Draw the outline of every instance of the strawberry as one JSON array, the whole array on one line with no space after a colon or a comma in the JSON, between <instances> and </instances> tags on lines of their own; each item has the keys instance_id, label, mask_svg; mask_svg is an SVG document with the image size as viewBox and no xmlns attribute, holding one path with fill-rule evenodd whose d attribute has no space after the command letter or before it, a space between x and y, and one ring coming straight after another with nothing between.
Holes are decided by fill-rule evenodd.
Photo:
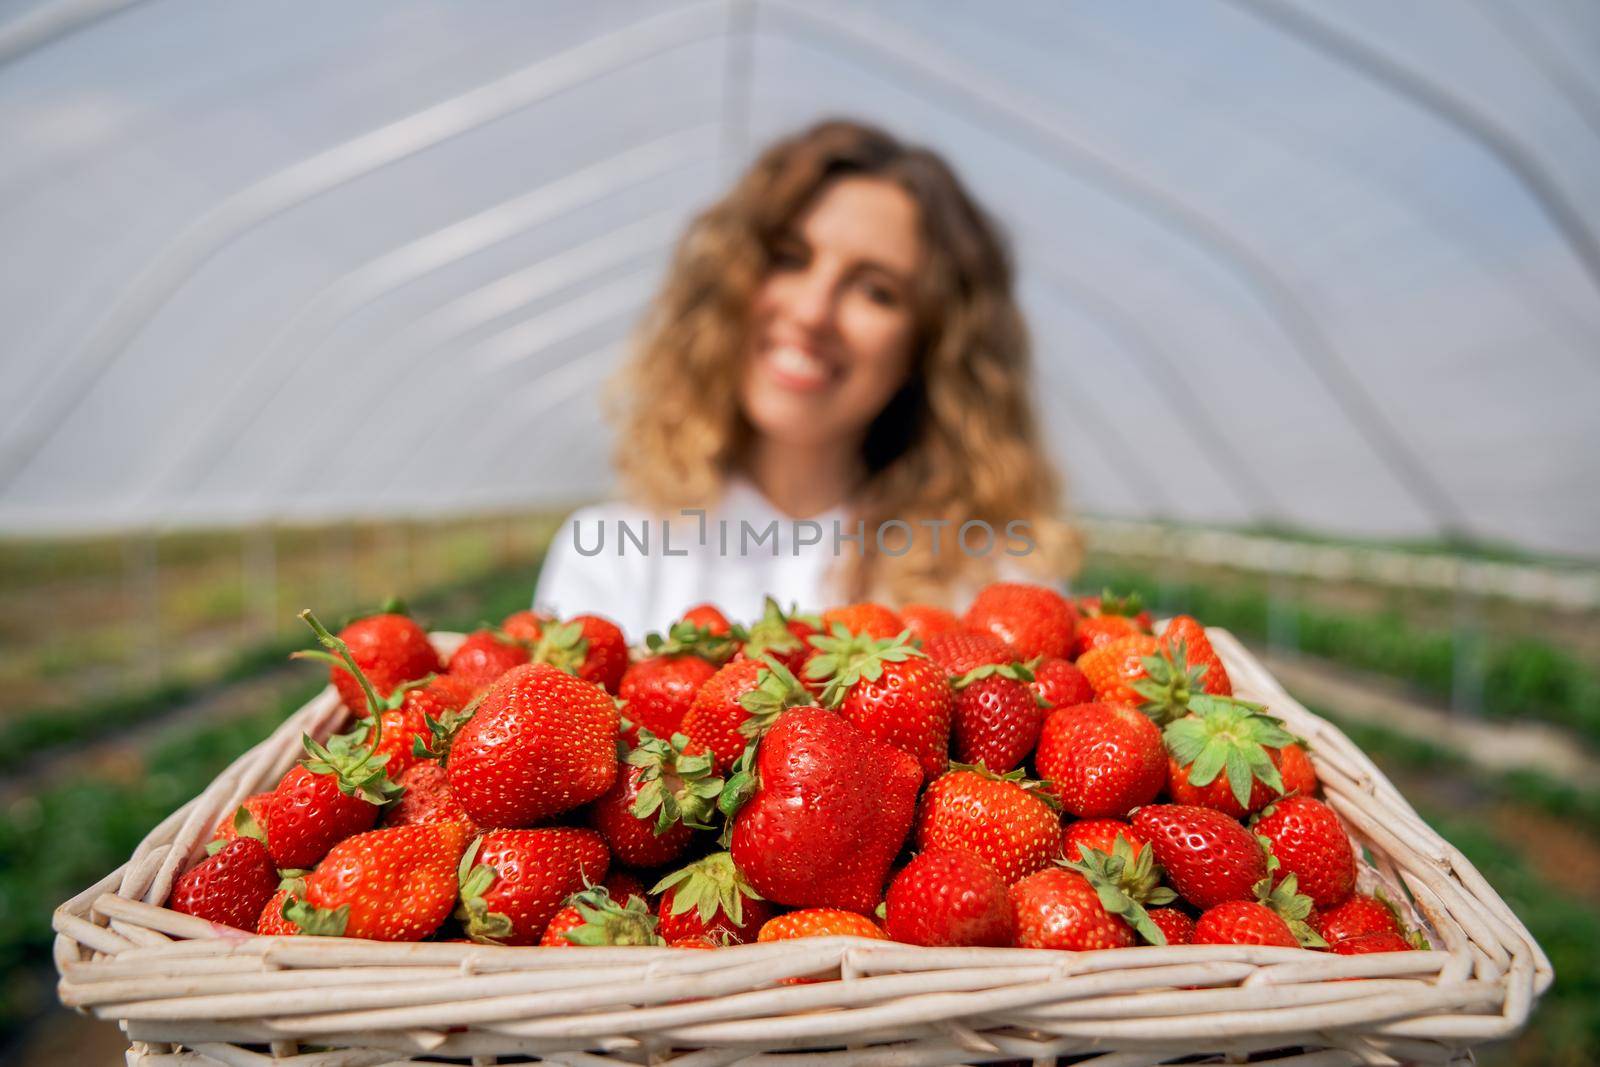
<instances>
[{"instance_id":1,"label":"strawberry","mask_svg":"<svg viewBox=\"0 0 1600 1067\"><path fill-rule=\"evenodd\" d=\"M870 602L863 602L828 609L822 616L822 631L832 635L840 625L850 634L875 639L885 639L897 636L906 628L898 614L881 604Z\"/></svg>"},{"instance_id":2,"label":"strawberry","mask_svg":"<svg viewBox=\"0 0 1600 1067\"><path fill-rule=\"evenodd\" d=\"M1134 932L1127 922L1107 911L1096 888L1080 873L1060 867L1047 867L1012 886L1011 901L1015 925L1015 943L1016 947L1081 951L1131 947L1135 942Z\"/></svg>"},{"instance_id":3,"label":"strawberry","mask_svg":"<svg viewBox=\"0 0 1600 1067\"><path fill-rule=\"evenodd\" d=\"M477 834L480 829L467 814L449 790L448 774L442 766L432 760L424 760L413 765L400 776L397 784L404 790L399 799L386 809L383 820L386 826L420 825L448 822L459 822L467 826L470 833Z\"/></svg>"},{"instance_id":4,"label":"strawberry","mask_svg":"<svg viewBox=\"0 0 1600 1067\"><path fill-rule=\"evenodd\" d=\"M637 867L661 866L679 858L689 845L693 829L709 829L724 782L714 774L711 754L685 755L685 738L681 734L668 741L649 736L628 754L612 786L590 809L591 824L602 834L615 860Z\"/></svg>"},{"instance_id":5,"label":"strawberry","mask_svg":"<svg viewBox=\"0 0 1600 1067\"><path fill-rule=\"evenodd\" d=\"M284 914L306 933L390 941L418 941L433 933L450 913L457 897L457 865L467 844L466 828L460 824L447 823L379 829L358 834L339 843L304 881L303 897L289 901Z\"/></svg>"},{"instance_id":6,"label":"strawberry","mask_svg":"<svg viewBox=\"0 0 1600 1067\"><path fill-rule=\"evenodd\" d=\"M469 685L474 692L481 691L513 667L529 662L530 652L528 645L487 629L480 629L469 634L450 658L447 668L449 675Z\"/></svg>"},{"instance_id":7,"label":"strawberry","mask_svg":"<svg viewBox=\"0 0 1600 1067\"><path fill-rule=\"evenodd\" d=\"M1035 762L1040 776L1049 780L1064 809L1081 818L1123 817L1132 809L1152 801L1166 783L1167 763L1159 731L1149 719L1129 707L1097 702L1050 713L1041 731Z\"/></svg>"},{"instance_id":8,"label":"strawberry","mask_svg":"<svg viewBox=\"0 0 1600 1067\"><path fill-rule=\"evenodd\" d=\"M1307 796L1314 796L1318 789L1318 781L1314 767L1302 743L1297 742L1283 747L1278 753L1277 763L1284 785L1285 795L1297 794Z\"/></svg>"},{"instance_id":9,"label":"strawberry","mask_svg":"<svg viewBox=\"0 0 1600 1067\"><path fill-rule=\"evenodd\" d=\"M618 693L621 681L629 662L626 640L620 628L608 620L595 615L578 615L564 623L549 622L542 626L539 639L531 653L532 662L550 664L568 673L600 686L613 695Z\"/></svg>"},{"instance_id":10,"label":"strawberry","mask_svg":"<svg viewBox=\"0 0 1600 1067\"><path fill-rule=\"evenodd\" d=\"M1058 658L1045 658L1033 667L1034 680L1031 686L1047 709L1071 707L1095 701L1095 689L1081 670L1071 662Z\"/></svg>"},{"instance_id":11,"label":"strawberry","mask_svg":"<svg viewBox=\"0 0 1600 1067\"><path fill-rule=\"evenodd\" d=\"M1231 682L1219 657L1214 650L1200 623L1191 616L1177 615L1169 622L1161 638L1162 647L1176 658L1184 658L1192 669L1204 671L1201 679L1203 691L1214 696L1232 696Z\"/></svg>"},{"instance_id":12,"label":"strawberry","mask_svg":"<svg viewBox=\"0 0 1600 1067\"><path fill-rule=\"evenodd\" d=\"M269 936L292 936L301 934L300 926L284 916L284 910L294 893L303 891L303 880L296 880L296 889L278 889L262 908L253 928L258 935Z\"/></svg>"},{"instance_id":13,"label":"strawberry","mask_svg":"<svg viewBox=\"0 0 1600 1067\"><path fill-rule=\"evenodd\" d=\"M723 771L732 767L750 742L758 738L788 708L815 705L815 697L775 656L763 661L740 659L725 665L700 689L683 720L682 733L693 747L711 752L716 770Z\"/></svg>"},{"instance_id":14,"label":"strawberry","mask_svg":"<svg viewBox=\"0 0 1600 1067\"><path fill-rule=\"evenodd\" d=\"M913 639L925 641L933 635L956 632L960 627L960 621L954 613L944 608L926 604L907 604L901 608L898 614L905 628Z\"/></svg>"},{"instance_id":15,"label":"strawberry","mask_svg":"<svg viewBox=\"0 0 1600 1067\"><path fill-rule=\"evenodd\" d=\"M990 863L1008 885L1048 865L1058 852L1060 837L1059 820L1039 790L1042 783L1026 781L1020 770L1000 776L983 769L956 764L951 771L934 781L922 796L914 829L915 846L920 851L947 850L968 852Z\"/></svg>"},{"instance_id":16,"label":"strawberry","mask_svg":"<svg viewBox=\"0 0 1600 1067\"><path fill-rule=\"evenodd\" d=\"M1120 638L1152 632L1149 613L1144 611L1137 593L1117 598L1108 589L1101 597L1080 597L1076 604L1079 615L1072 653L1073 658L1078 658L1086 652Z\"/></svg>"},{"instance_id":17,"label":"strawberry","mask_svg":"<svg viewBox=\"0 0 1600 1067\"><path fill-rule=\"evenodd\" d=\"M237 929L251 931L255 929L264 906L277 890L279 877L270 853L261 841L250 837L238 837L180 877L173 886L167 906L173 910Z\"/></svg>"},{"instance_id":18,"label":"strawberry","mask_svg":"<svg viewBox=\"0 0 1600 1067\"><path fill-rule=\"evenodd\" d=\"M955 699L945 673L916 648L896 638L878 639L848 633L836 623L834 636L810 639L819 652L807 666L808 677L826 683L817 703L836 710L870 736L894 745L916 757L926 779L933 780L949 766L948 750Z\"/></svg>"},{"instance_id":19,"label":"strawberry","mask_svg":"<svg viewBox=\"0 0 1600 1067\"><path fill-rule=\"evenodd\" d=\"M543 626L555 620L550 616L530 610L524 610L510 614L501 622L500 631L513 640L522 642L531 646L537 644L541 636Z\"/></svg>"},{"instance_id":20,"label":"strawberry","mask_svg":"<svg viewBox=\"0 0 1600 1067\"><path fill-rule=\"evenodd\" d=\"M993 634L959 631L936 634L925 639L922 651L950 677L960 676L980 666L1015 662L1019 659L1017 651Z\"/></svg>"},{"instance_id":21,"label":"strawberry","mask_svg":"<svg viewBox=\"0 0 1600 1067\"><path fill-rule=\"evenodd\" d=\"M1075 664L1085 676L1100 701L1140 706L1145 698L1130 684L1146 677L1145 661L1160 652L1160 642L1153 636L1140 634L1118 639L1084 653Z\"/></svg>"},{"instance_id":22,"label":"strawberry","mask_svg":"<svg viewBox=\"0 0 1600 1067\"><path fill-rule=\"evenodd\" d=\"M1268 876L1267 859L1255 836L1238 822L1210 808L1181 805L1149 805L1134 812L1132 819L1135 830L1147 838L1172 887L1196 908L1207 909L1226 901L1254 899L1256 885Z\"/></svg>"},{"instance_id":23,"label":"strawberry","mask_svg":"<svg viewBox=\"0 0 1600 1067\"><path fill-rule=\"evenodd\" d=\"M1271 852L1281 864L1283 872L1297 877L1300 891L1307 894L1318 909L1331 909L1349 898L1354 889L1356 874L1355 854L1349 837L1332 808L1311 797L1295 795L1275 801L1254 823L1255 832L1271 841Z\"/></svg>"},{"instance_id":24,"label":"strawberry","mask_svg":"<svg viewBox=\"0 0 1600 1067\"><path fill-rule=\"evenodd\" d=\"M727 852L717 852L666 876L651 889L661 895L658 911L661 934L670 945L689 938L723 936L736 944L754 941L762 927L776 912L752 886Z\"/></svg>"},{"instance_id":25,"label":"strawberry","mask_svg":"<svg viewBox=\"0 0 1600 1067\"><path fill-rule=\"evenodd\" d=\"M1299 943L1285 920L1264 905L1248 900L1232 900L1219 903L1205 910L1195 925L1192 944L1233 944L1299 947Z\"/></svg>"},{"instance_id":26,"label":"strawberry","mask_svg":"<svg viewBox=\"0 0 1600 1067\"><path fill-rule=\"evenodd\" d=\"M1025 664L1013 663L1000 665L989 664L978 667L952 680L951 687L956 693L952 719L952 736L955 759L968 764L982 764L997 772L1005 773L1019 766L1034 748L1042 725L1044 711L1030 685L1034 675Z\"/></svg>"},{"instance_id":27,"label":"strawberry","mask_svg":"<svg viewBox=\"0 0 1600 1067\"><path fill-rule=\"evenodd\" d=\"M963 617L963 626L972 630L991 633L1014 647L1021 658L1048 657L1068 658L1071 654L1078 614L1069 600L1052 589L1035 585L1002 582L992 584L981 590Z\"/></svg>"},{"instance_id":28,"label":"strawberry","mask_svg":"<svg viewBox=\"0 0 1600 1067\"><path fill-rule=\"evenodd\" d=\"M365 793L363 786L353 793L344 792L340 773L320 769L331 764L314 758L292 768L280 781L267 806L265 824L268 849L278 867L300 869L312 867L338 842L373 827L387 796ZM381 766L375 773L382 775Z\"/></svg>"},{"instance_id":29,"label":"strawberry","mask_svg":"<svg viewBox=\"0 0 1600 1067\"><path fill-rule=\"evenodd\" d=\"M680 622L671 628L666 637L652 632L646 639L647 655L628 666L619 688L619 695L624 702L624 716L632 726L623 734L630 744L637 744L640 728L658 737L669 737L682 729L685 716L699 691L718 671L733 649L727 637L716 637L687 623Z\"/></svg>"},{"instance_id":30,"label":"strawberry","mask_svg":"<svg viewBox=\"0 0 1600 1067\"><path fill-rule=\"evenodd\" d=\"M917 855L891 882L887 891L885 928L890 940L925 946L1009 946L1013 939L1014 924L1006 882L991 864L969 853L950 850L930 850Z\"/></svg>"},{"instance_id":31,"label":"strawberry","mask_svg":"<svg viewBox=\"0 0 1600 1067\"><path fill-rule=\"evenodd\" d=\"M719 804L732 820L731 851L735 863L764 898L793 907L833 907L868 913L879 903L889 866L910 831L922 775L915 759L891 745L876 740L836 714L813 706L784 710L731 780Z\"/></svg>"},{"instance_id":32,"label":"strawberry","mask_svg":"<svg viewBox=\"0 0 1600 1067\"><path fill-rule=\"evenodd\" d=\"M214 830L212 839L208 846L208 852L213 853L226 844L242 836L253 837L264 842L266 813L273 793L269 791L252 795L244 799L240 807L220 821Z\"/></svg>"},{"instance_id":33,"label":"strawberry","mask_svg":"<svg viewBox=\"0 0 1600 1067\"><path fill-rule=\"evenodd\" d=\"M400 613L384 613L365 617L343 628L337 636L348 648L352 657L379 696L386 697L399 685L442 670L439 658L426 633L415 621ZM324 653L311 653L302 655L330 662L330 679L347 708L357 715L366 713L368 708L362 686L340 661Z\"/></svg>"},{"instance_id":34,"label":"strawberry","mask_svg":"<svg viewBox=\"0 0 1600 1067\"><path fill-rule=\"evenodd\" d=\"M814 908L792 911L772 918L761 927L757 938L758 942L765 942L824 936L851 936L882 940L888 940L886 932L873 920L854 912L828 908Z\"/></svg>"},{"instance_id":35,"label":"strawberry","mask_svg":"<svg viewBox=\"0 0 1600 1067\"><path fill-rule=\"evenodd\" d=\"M1271 850L1270 843L1266 838L1257 836L1266 852L1268 874L1254 888L1258 902L1271 910L1285 922L1301 947L1326 949L1327 943L1308 921L1312 917L1314 910L1312 899L1299 891L1296 875L1291 872L1280 875L1281 863Z\"/></svg>"},{"instance_id":36,"label":"strawberry","mask_svg":"<svg viewBox=\"0 0 1600 1067\"><path fill-rule=\"evenodd\" d=\"M1166 945L1184 945L1193 943L1195 926L1195 921L1186 913L1173 907L1157 907L1146 910L1152 923L1162 931Z\"/></svg>"},{"instance_id":37,"label":"strawberry","mask_svg":"<svg viewBox=\"0 0 1600 1067\"><path fill-rule=\"evenodd\" d=\"M656 932L659 919L651 913L642 896L633 896L624 905L614 901L602 885L574 894L548 924L538 944L549 947L638 945L655 946L666 944Z\"/></svg>"},{"instance_id":38,"label":"strawberry","mask_svg":"<svg viewBox=\"0 0 1600 1067\"><path fill-rule=\"evenodd\" d=\"M763 616L745 630L743 642L736 659L761 660L770 655L784 665L791 673L802 676L806 662L814 652L808 639L820 631L820 620L812 616L798 614L793 608L785 613L771 596L765 598Z\"/></svg>"},{"instance_id":39,"label":"strawberry","mask_svg":"<svg viewBox=\"0 0 1600 1067\"><path fill-rule=\"evenodd\" d=\"M1374 933L1387 932L1401 933L1401 926L1392 907L1379 896L1351 895L1340 904L1313 914L1309 921L1312 927L1330 943Z\"/></svg>"},{"instance_id":40,"label":"strawberry","mask_svg":"<svg viewBox=\"0 0 1600 1067\"><path fill-rule=\"evenodd\" d=\"M390 778L397 781L422 758L416 752L416 739L429 740L432 731L428 720L443 721L465 710L476 694L476 687L464 680L445 675L435 677L423 684L397 688L396 693L401 693L399 707L391 707L382 713L382 731L374 749L375 755L388 757L383 768ZM390 704L396 696L391 694Z\"/></svg>"},{"instance_id":41,"label":"strawberry","mask_svg":"<svg viewBox=\"0 0 1600 1067\"><path fill-rule=\"evenodd\" d=\"M1157 945L1165 944L1164 930L1150 918L1147 906L1158 908L1176 901L1176 892L1161 884L1162 870L1155 865L1153 850L1147 845L1134 846L1127 837L1118 834L1110 851L1102 851L1091 846L1081 848L1079 859L1062 862L1063 867L1082 876L1096 892L1100 904L1106 913L1118 918L1146 942Z\"/></svg>"},{"instance_id":42,"label":"strawberry","mask_svg":"<svg viewBox=\"0 0 1600 1067\"><path fill-rule=\"evenodd\" d=\"M450 790L476 824L485 827L522 827L572 809L599 797L612 785L617 769L615 742L619 720L616 704L601 688L542 662L515 667L492 686L471 718L454 732L446 760Z\"/></svg>"},{"instance_id":43,"label":"strawberry","mask_svg":"<svg viewBox=\"0 0 1600 1067\"><path fill-rule=\"evenodd\" d=\"M714 605L709 603L703 603L692 607L683 613L680 620L698 629L704 630L713 635L729 635L732 629L730 622L724 613Z\"/></svg>"},{"instance_id":44,"label":"strawberry","mask_svg":"<svg viewBox=\"0 0 1600 1067\"><path fill-rule=\"evenodd\" d=\"M467 936L480 944L537 945L551 919L570 895L582 891L605 877L611 860L603 839L591 829L555 828L492 831L482 836L459 859L458 875L461 905L456 914L464 923Z\"/></svg>"},{"instance_id":45,"label":"strawberry","mask_svg":"<svg viewBox=\"0 0 1600 1067\"><path fill-rule=\"evenodd\" d=\"M1068 824L1062 829L1060 850L1063 860L1076 861L1082 859L1082 849L1089 848L1098 850L1109 855L1115 851L1117 837L1122 837L1137 851L1147 844L1146 839L1127 822L1114 819L1081 819Z\"/></svg>"},{"instance_id":46,"label":"strawberry","mask_svg":"<svg viewBox=\"0 0 1600 1067\"><path fill-rule=\"evenodd\" d=\"M1294 740L1279 720L1265 714L1262 705L1220 697L1198 696L1190 700L1192 713L1168 723L1162 734L1170 756L1168 789L1177 803L1211 807L1237 818L1258 810L1285 791L1274 755Z\"/></svg>"},{"instance_id":47,"label":"strawberry","mask_svg":"<svg viewBox=\"0 0 1600 1067\"><path fill-rule=\"evenodd\" d=\"M1415 946L1399 933L1390 931L1379 931L1333 942L1330 946L1331 951L1337 954L1349 955L1414 950Z\"/></svg>"},{"instance_id":48,"label":"strawberry","mask_svg":"<svg viewBox=\"0 0 1600 1067\"><path fill-rule=\"evenodd\" d=\"M635 896L646 900L648 896L646 886L636 875L619 867L614 867L600 884L606 888L612 900L619 902L628 902Z\"/></svg>"}]
</instances>

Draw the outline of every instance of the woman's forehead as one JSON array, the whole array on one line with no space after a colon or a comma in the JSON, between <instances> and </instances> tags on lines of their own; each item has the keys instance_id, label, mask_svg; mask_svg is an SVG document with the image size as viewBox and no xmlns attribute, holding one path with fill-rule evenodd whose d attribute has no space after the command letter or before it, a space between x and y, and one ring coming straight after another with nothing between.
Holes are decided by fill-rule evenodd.
<instances>
[{"instance_id":1,"label":"woman's forehead","mask_svg":"<svg viewBox=\"0 0 1600 1067\"><path fill-rule=\"evenodd\" d=\"M870 177L844 177L828 184L798 218L794 228L809 244L821 246L839 254L872 261L894 271L909 274L917 268L922 249L917 204L902 187L885 179Z\"/></svg>"}]
</instances>

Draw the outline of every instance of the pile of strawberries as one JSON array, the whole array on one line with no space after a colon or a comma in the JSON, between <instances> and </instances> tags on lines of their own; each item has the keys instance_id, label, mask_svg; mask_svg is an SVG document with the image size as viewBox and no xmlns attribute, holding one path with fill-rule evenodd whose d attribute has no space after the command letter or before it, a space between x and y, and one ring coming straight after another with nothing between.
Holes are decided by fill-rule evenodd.
<instances>
[{"instance_id":1,"label":"pile of strawberries","mask_svg":"<svg viewBox=\"0 0 1600 1067\"><path fill-rule=\"evenodd\" d=\"M850 604L807 618L768 602L762 618L739 626L705 604L632 651L615 625L593 614L562 621L523 611L470 636L442 663L420 625L396 611L369 616L332 635L305 612L324 649L300 654L324 659L355 726L323 743L305 738L306 758L217 827L208 857L177 880L168 906L240 930L389 940L460 940L499 945L667 945L699 948L820 935L849 935L936 946L1004 946L1082 950L1196 942L1299 946L1351 953L1404 950L1421 943L1384 898L1356 894L1356 855L1337 817L1322 801L1306 748L1260 705L1234 698L1227 673L1197 621L1179 615L1158 636L1139 604L1109 596L1070 600L1043 586L991 584L961 618L936 607Z\"/></svg>"}]
</instances>

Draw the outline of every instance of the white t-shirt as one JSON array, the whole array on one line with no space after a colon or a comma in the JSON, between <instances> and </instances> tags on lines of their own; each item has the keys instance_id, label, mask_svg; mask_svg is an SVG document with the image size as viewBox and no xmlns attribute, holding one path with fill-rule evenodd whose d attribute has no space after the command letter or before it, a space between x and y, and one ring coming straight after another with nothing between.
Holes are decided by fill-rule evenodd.
<instances>
[{"instance_id":1,"label":"white t-shirt","mask_svg":"<svg viewBox=\"0 0 1600 1067\"><path fill-rule=\"evenodd\" d=\"M733 479L718 505L704 513L660 515L627 503L611 502L578 510L561 525L547 555L534 598L535 606L564 616L590 612L616 621L632 643L652 630L663 630L687 609L701 602L713 603L735 622L760 618L764 596L771 595L782 607L813 611L841 601L828 577L834 560L834 533L849 537L856 529L844 505L807 519L795 519L778 510L746 479ZM843 542L841 553L856 551L849 542Z\"/></svg>"},{"instance_id":2,"label":"white t-shirt","mask_svg":"<svg viewBox=\"0 0 1600 1067\"><path fill-rule=\"evenodd\" d=\"M577 510L559 527L540 575L533 606L563 617L584 613L601 615L620 625L630 643L638 643L650 630L661 631L696 603L712 602L733 621L753 621L761 616L764 597L771 595L783 608L814 612L846 601L837 584L835 562L861 550L851 537L871 536L843 505L807 519L796 519L779 510L748 479L731 479L719 504L705 512L662 516L628 503L611 502ZM1015 560L997 552L997 576L1005 580L1039 581ZM963 604L977 589L965 589L957 599Z\"/></svg>"}]
</instances>

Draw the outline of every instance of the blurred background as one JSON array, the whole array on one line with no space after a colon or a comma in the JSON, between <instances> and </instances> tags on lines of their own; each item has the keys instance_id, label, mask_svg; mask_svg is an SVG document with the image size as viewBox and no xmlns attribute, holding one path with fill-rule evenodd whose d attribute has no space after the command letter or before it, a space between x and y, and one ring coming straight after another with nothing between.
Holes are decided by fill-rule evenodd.
<instances>
[{"instance_id":1,"label":"blurred background","mask_svg":"<svg viewBox=\"0 0 1600 1067\"><path fill-rule=\"evenodd\" d=\"M120 1034L52 1007L50 909L121 862L148 829L320 687L316 670L286 663L305 604L332 618L400 592L435 627L468 627L526 605L548 537L568 508L610 494L609 435L598 395L682 225L771 137L830 114L865 118L945 152L1012 234L1038 358L1039 401L1089 543L1081 590L1110 585L1236 631L1308 705L1346 728L1512 903L1554 959L1558 980L1523 1039L1483 1055L1485 1063L1579 1065L1600 1061L1600 93L1600 7L1586 0L1087 2L491 2L203 4L188 0L9 0L0 9L0 809L0 1059L31 1064L120 1060Z\"/></svg>"}]
</instances>

